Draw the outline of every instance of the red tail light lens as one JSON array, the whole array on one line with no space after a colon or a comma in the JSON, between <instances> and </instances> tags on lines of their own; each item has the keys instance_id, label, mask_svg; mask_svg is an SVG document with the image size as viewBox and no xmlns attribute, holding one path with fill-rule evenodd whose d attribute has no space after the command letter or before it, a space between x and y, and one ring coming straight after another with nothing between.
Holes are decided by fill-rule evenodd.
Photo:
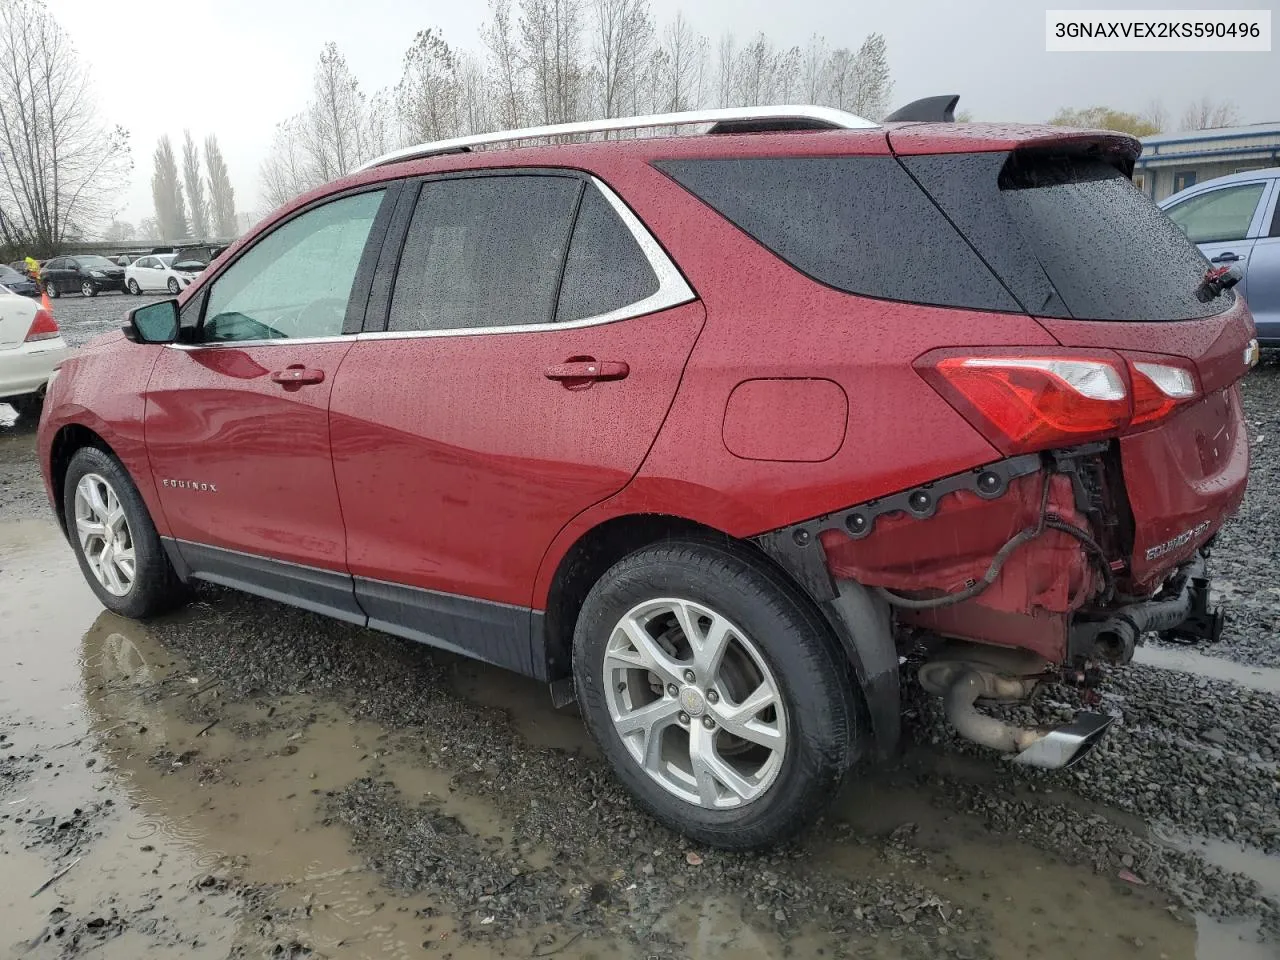
<instances>
[{"instance_id":1,"label":"red tail light lens","mask_svg":"<svg viewBox=\"0 0 1280 960\"><path fill-rule=\"evenodd\" d=\"M951 356L918 362L917 367L925 378L998 449L1009 455L1061 447L1117 436L1130 428L1153 423L1199 393L1192 371L1174 364L1123 360L1117 355L1029 355Z\"/></svg>"},{"instance_id":2,"label":"red tail light lens","mask_svg":"<svg viewBox=\"0 0 1280 960\"><path fill-rule=\"evenodd\" d=\"M25 342L32 342L54 338L60 336L60 330L51 313L40 306L36 311L32 324L25 338Z\"/></svg>"}]
</instances>

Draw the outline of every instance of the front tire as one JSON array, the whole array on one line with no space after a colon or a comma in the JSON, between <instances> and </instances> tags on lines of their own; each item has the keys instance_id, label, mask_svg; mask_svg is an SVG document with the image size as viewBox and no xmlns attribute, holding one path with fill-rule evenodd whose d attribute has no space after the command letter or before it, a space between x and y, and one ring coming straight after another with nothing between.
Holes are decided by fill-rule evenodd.
<instances>
[{"instance_id":1,"label":"front tire","mask_svg":"<svg viewBox=\"0 0 1280 960\"><path fill-rule=\"evenodd\" d=\"M635 552L611 568L588 594L575 629L573 663L577 694L589 731L637 802L668 827L714 847L742 850L774 843L806 825L828 804L867 740L856 706L846 659L818 610L763 560L712 541L667 541Z\"/></svg>"},{"instance_id":2,"label":"front tire","mask_svg":"<svg viewBox=\"0 0 1280 960\"><path fill-rule=\"evenodd\" d=\"M171 277L169 278L167 286L170 294L176 296L181 292L181 287L179 283L176 279Z\"/></svg>"},{"instance_id":3,"label":"front tire","mask_svg":"<svg viewBox=\"0 0 1280 960\"><path fill-rule=\"evenodd\" d=\"M98 290L96 286L89 279L82 282L80 289L83 297L89 298L96 297Z\"/></svg>"},{"instance_id":4,"label":"front tire","mask_svg":"<svg viewBox=\"0 0 1280 960\"><path fill-rule=\"evenodd\" d=\"M186 591L170 563L141 495L120 463L109 454L93 446L79 449L70 460L63 487L65 525L83 574L103 605L113 612L133 619L144 619L172 609L186 598Z\"/></svg>"},{"instance_id":5,"label":"front tire","mask_svg":"<svg viewBox=\"0 0 1280 960\"><path fill-rule=\"evenodd\" d=\"M130 294L137 296L141 294L141 289L135 278L130 278L127 283L127 289Z\"/></svg>"}]
</instances>

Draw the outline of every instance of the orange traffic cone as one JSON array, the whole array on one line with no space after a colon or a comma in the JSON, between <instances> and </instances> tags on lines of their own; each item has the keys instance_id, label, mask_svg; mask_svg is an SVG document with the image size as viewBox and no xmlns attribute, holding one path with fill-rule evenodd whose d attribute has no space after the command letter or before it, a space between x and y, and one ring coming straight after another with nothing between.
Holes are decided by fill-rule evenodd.
<instances>
[{"instance_id":1,"label":"orange traffic cone","mask_svg":"<svg viewBox=\"0 0 1280 960\"><path fill-rule=\"evenodd\" d=\"M47 292L47 289L42 286L41 291L41 298L42 308L52 316L53 314L53 310L50 299Z\"/></svg>"}]
</instances>

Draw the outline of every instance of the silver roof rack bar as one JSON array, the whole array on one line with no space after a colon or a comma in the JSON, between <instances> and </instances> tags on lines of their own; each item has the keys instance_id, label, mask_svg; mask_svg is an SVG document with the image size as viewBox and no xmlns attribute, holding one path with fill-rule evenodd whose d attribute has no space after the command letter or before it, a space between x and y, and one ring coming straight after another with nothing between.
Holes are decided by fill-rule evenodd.
<instances>
[{"instance_id":1,"label":"silver roof rack bar","mask_svg":"<svg viewBox=\"0 0 1280 960\"><path fill-rule=\"evenodd\" d=\"M618 118L609 118L485 133L404 147L367 162L359 167L357 171L413 159L466 150L471 148L534 139L701 124L728 124L776 120L781 123L807 120L817 129L868 129L878 127L877 123L837 109L810 105L767 106L723 108Z\"/></svg>"}]
</instances>

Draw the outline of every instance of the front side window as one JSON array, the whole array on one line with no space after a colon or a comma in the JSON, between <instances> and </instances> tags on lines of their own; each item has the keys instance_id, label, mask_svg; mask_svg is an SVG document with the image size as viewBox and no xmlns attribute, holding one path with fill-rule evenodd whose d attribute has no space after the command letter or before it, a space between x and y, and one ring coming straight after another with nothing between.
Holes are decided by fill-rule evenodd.
<instances>
[{"instance_id":1,"label":"front side window","mask_svg":"<svg viewBox=\"0 0 1280 960\"><path fill-rule=\"evenodd\" d=\"M579 179L560 176L521 175L472 177L425 182L407 233L396 280L388 323L389 331L436 331L551 323L571 228L583 183Z\"/></svg>"},{"instance_id":2,"label":"front side window","mask_svg":"<svg viewBox=\"0 0 1280 960\"><path fill-rule=\"evenodd\" d=\"M338 336L342 331L345 314L360 261L385 191L378 190L345 197L312 209L278 227L251 248L210 285L201 338L205 342L247 341Z\"/></svg>"},{"instance_id":3,"label":"front side window","mask_svg":"<svg viewBox=\"0 0 1280 960\"><path fill-rule=\"evenodd\" d=\"M1265 183L1251 183L1214 190L1182 201L1166 211L1170 218L1179 226L1193 243L1206 243L1246 239L1258 203L1265 187Z\"/></svg>"}]
</instances>

